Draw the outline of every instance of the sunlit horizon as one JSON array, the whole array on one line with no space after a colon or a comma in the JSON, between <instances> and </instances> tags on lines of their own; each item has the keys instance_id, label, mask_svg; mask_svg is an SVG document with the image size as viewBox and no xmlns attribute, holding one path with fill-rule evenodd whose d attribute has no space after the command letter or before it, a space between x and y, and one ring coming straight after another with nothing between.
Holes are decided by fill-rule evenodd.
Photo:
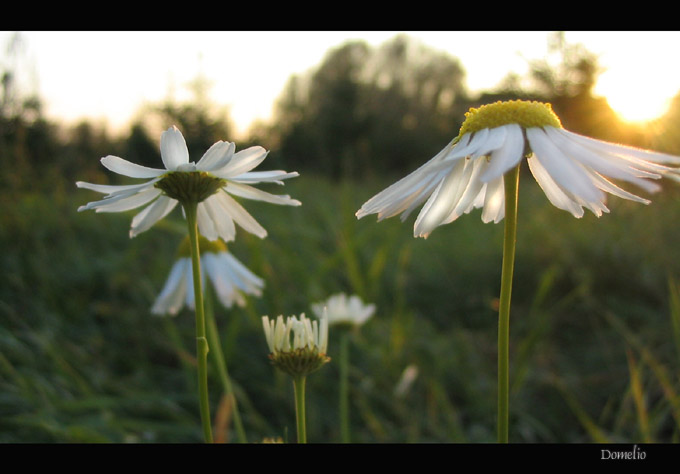
<instances>
[{"instance_id":1,"label":"sunlit horizon","mask_svg":"<svg viewBox=\"0 0 680 474\"><path fill-rule=\"evenodd\" d=\"M492 91L509 74L526 75L530 61L543 58L547 53L549 32L348 31L286 32L239 32L22 32L29 72L27 82L37 90L47 117L69 123L85 120L99 122L116 131L124 130L146 104L159 102L170 97L189 98L187 84L200 75L210 83L209 96L216 106L223 107L235 127L235 134L244 136L255 122L271 120L274 103L283 91L287 81L292 75L302 75L320 65L329 50L351 40L364 40L372 47L378 47L403 32L427 46L459 59L466 72L466 85L471 92ZM597 96L604 97L622 120L639 123L657 118L665 112L671 100L680 90L680 66L653 51L667 50L680 44L680 32L579 32L565 32L567 44L580 44L597 56L602 69L593 92ZM5 47L13 32L1 32L0 39ZM5 54L2 65L10 62Z\"/></svg>"}]
</instances>

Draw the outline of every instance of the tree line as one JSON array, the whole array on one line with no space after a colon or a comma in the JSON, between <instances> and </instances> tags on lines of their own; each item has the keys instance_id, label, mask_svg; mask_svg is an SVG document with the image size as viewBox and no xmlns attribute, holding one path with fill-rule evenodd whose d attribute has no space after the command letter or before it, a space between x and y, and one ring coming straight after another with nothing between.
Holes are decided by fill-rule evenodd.
<instances>
[{"instance_id":1,"label":"tree line","mask_svg":"<svg viewBox=\"0 0 680 474\"><path fill-rule=\"evenodd\" d=\"M530 62L527 77L509 75L495 90L473 95L466 85L464 65L456 58L418 43L405 35L400 35L376 48L362 41L351 41L330 50L320 65L307 73L291 77L280 94L271 123L258 124L238 147L259 144L269 149L277 167L321 174L334 178L366 179L387 173L398 175L414 169L437 152L456 135L468 109L499 100L523 99L550 102L565 127L573 131L606 140L680 154L680 134L674 132L680 124L680 97L676 99L665 116L646 126L628 124L620 120L604 98L594 96L593 89L600 71L596 56L580 45L566 44L563 35L555 34L551 40L550 51L560 58L556 66L544 60ZM179 103L171 99L141 108L124 136L113 137L103 125L87 122L68 128L44 118L40 97L17 97L12 71L7 68L2 73L2 101L0 105L0 180L4 190L69 187L75 179L104 183L117 178L101 168L98 158L113 153L142 165L159 167L158 137L161 130L174 123L182 130L192 156L198 157L217 140L229 140L234 130L227 110L210 101L207 82L199 79L192 84L194 100Z\"/></svg>"}]
</instances>

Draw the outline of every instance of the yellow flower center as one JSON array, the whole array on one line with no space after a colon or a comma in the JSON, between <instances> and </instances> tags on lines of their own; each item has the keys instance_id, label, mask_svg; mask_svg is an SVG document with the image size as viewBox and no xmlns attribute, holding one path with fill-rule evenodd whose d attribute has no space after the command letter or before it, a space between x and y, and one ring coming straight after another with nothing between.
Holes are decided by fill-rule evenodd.
<instances>
[{"instance_id":1,"label":"yellow flower center","mask_svg":"<svg viewBox=\"0 0 680 474\"><path fill-rule=\"evenodd\" d=\"M211 241L199 234L199 251L201 255L205 253L218 253L227 251L227 246L223 241L219 240ZM186 236L178 247L177 254L177 258L191 258L190 247L190 240L188 236Z\"/></svg>"},{"instance_id":2,"label":"yellow flower center","mask_svg":"<svg viewBox=\"0 0 680 474\"><path fill-rule=\"evenodd\" d=\"M514 100L484 105L478 108L471 108L465 115L466 119L461 127L458 138L468 133L474 133L486 128L490 129L509 124L517 124L525 128L549 126L562 128L560 121L549 103L544 103L533 101Z\"/></svg>"}]
</instances>

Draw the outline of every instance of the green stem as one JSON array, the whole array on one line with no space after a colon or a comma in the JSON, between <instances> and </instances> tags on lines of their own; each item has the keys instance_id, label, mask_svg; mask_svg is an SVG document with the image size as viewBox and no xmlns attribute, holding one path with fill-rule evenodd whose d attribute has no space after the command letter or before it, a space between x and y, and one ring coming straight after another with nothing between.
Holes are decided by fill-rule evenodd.
<instances>
[{"instance_id":1,"label":"green stem","mask_svg":"<svg viewBox=\"0 0 680 474\"><path fill-rule=\"evenodd\" d=\"M305 390L306 376L298 376L294 378L294 386L296 410L297 439L299 444L304 444L307 442L306 431L305 408Z\"/></svg>"},{"instance_id":2,"label":"green stem","mask_svg":"<svg viewBox=\"0 0 680 474\"><path fill-rule=\"evenodd\" d=\"M349 335L348 331L342 331L340 342L340 352L339 369L340 373L339 392L339 410L340 418L341 440L344 443L350 443L349 412L349 396L348 383L349 361Z\"/></svg>"},{"instance_id":3,"label":"green stem","mask_svg":"<svg viewBox=\"0 0 680 474\"><path fill-rule=\"evenodd\" d=\"M505 217L501 287L499 310L498 355L498 443L508 443L509 409L509 341L510 309L515 253L517 221L519 165L505 175L504 179L505 189Z\"/></svg>"},{"instance_id":4,"label":"green stem","mask_svg":"<svg viewBox=\"0 0 680 474\"><path fill-rule=\"evenodd\" d=\"M229 375L225 358L222 349L212 307L212 300L210 297L210 292L206 291L206 320L208 333L209 343L213 350L214 358L225 393L230 400L233 411L234 424L238 438L240 443L247 443L247 439L245 434L233 389Z\"/></svg>"},{"instance_id":5,"label":"green stem","mask_svg":"<svg viewBox=\"0 0 680 474\"><path fill-rule=\"evenodd\" d=\"M206 337L205 320L202 288L197 220L197 203L184 204L185 213L188 226L192 264L194 293L195 299L196 333L198 377L199 405L204 438L207 443L213 443L211 424L207 377L207 356L209 349Z\"/></svg>"}]
</instances>

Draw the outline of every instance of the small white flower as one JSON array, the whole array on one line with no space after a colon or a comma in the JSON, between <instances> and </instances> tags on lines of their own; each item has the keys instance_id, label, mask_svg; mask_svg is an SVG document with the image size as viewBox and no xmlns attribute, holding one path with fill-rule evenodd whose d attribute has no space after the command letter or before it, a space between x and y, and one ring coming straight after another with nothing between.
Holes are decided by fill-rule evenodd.
<instances>
[{"instance_id":1,"label":"small white flower","mask_svg":"<svg viewBox=\"0 0 680 474\"><path fill-rule=\"evenodd\" d=\"M270 352L269 357L275 367L295 377L300 376L305 376L317 370L331 359L326 355L328 342L328 320L324 316L319 321L307 319L303 312L299 318L292 316L285 318L281 314L274 320L270 320L268 316L263 316L262 320L266 341Z\"/></svg>"},{"instance_id":2,"label":"small white flower","mask_svg":"<svg viewBox=\"0 0 680 474\"><path fill-rule=\"evenodd\" d=\"M300 349L305 349L316 350L321 353L326 353L328 340L328 320L322 317L319 322L311 320L301 313L299 319L295 316L290 316L285 319L282 315L279 315L276 320L270 320L268 316L263 316L262 319L266 340L271 353L284 352L291 352Z\"/></svg>"},{"instance_id":3,"label":"small white flower","mask_svg":"<svg viewBox=\"0 0 680 474\"><path fill-rule=\"evenodd\" d=\"M610 180L620 180L634 184L648 192L656 192L660 186L647 180L667 176L677 179L678 170L662 164L680 164L680 157L604 142L564 130L548 104L520 101L511 101L487 105L469 112L458 136L435 157L407 176L367 201L356 214L358 218L376 213L379 220L401 214L402 222L417 207L425 203L415 222L413 235L426 238L437 226L449 223L476 208L482 208L482 222L500 222L504 216L504 174L519 164L526 153L530 170L552 204L578 218L583 216L585 207L598 216L609 211L606 206L606 193L646 204L650 201L623 190Z\"/></svg>"},{"instance_id":4,"label":"small white flower","mask_svg":"<svg viewBox=\"0 0 680 474\"><path fill-rule=\"evenodd\" d=\"M340 293L331 296L325 301L312 304L312 309L319 318L323 318L324 312L327 316L329 325L344 324L355 326L361 326L374 314L376 307L373 303L365 305L357 295L353 295L349 297L345 293Z\"/></svg>"},{"instance_id":5,"label":"small white flower","mask_svg":"<svg viewBox=\"0 0 680 474\"><path fill-rule=\"evenodd\" d=\"M156 169L135 164L118 157L109 155L101 159L101 163L109 170L125 176L152 180L136 185L101 185L83 182L76 182L77 187L91 190L107 195L103 200L91 202L81 207L77 211L94 209L98 212L121 212L137 208L144 205L149 205L133 218L130 233L131 238L147 230L174 209L179 200L169 196L161 189L163 182L180 173L195 173L209 189L200 198L197 217L199 232L211 241L220 238L228 242L235 238L235 223L261 238L266 237L267 232L231 195L243 198L268 202L276 204L297 206L301 203L285 195L274 195L260 190L250 185L262 182L283 184L282 180L298 176L298 172L272 171L251 171L265 159L268 153L263 147L254 146L235 153L235 143L220 141L211 146L197 163L189 162L189 154L183 135L175 126L162 133L160 146L161 156L165 169Z\"/></svg>"},{"instance_id":6,"label":"small white flower","mask_svg":"<svg viewBox=\"0 0 680 474\"><path fill-rule=\"evenodd\" d=\"M226 308L230 308L235 304L239 306L245 306L245 294L260 296L265 281L255 275L230 253L222 243L217 240L214 244L201 238L201 278L203 283L206 272L218 298ZM193 310L195 306L193 284L192 262L189 255L182 255L174 263L163 289L157 298L151 310L153 314L165 314L176 315L184 305ZM188 247L185 242L182 247L187 247L188 253ZM216 248L220 244L221 248Z\"/></svg>"}]
</instances>

